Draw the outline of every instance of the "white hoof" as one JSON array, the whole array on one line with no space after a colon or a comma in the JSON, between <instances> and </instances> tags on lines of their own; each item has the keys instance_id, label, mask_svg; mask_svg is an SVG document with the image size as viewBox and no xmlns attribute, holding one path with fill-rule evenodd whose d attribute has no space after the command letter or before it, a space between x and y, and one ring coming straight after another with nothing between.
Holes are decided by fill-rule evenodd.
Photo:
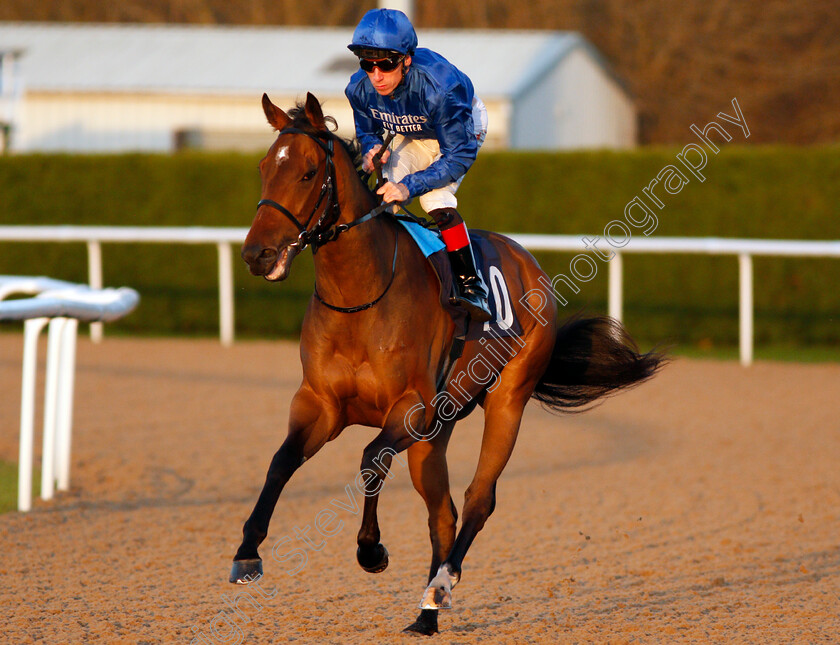
<instances>
[{"instance_id":1,"label":"white hoof","mask_svg":"<svg viewBox=\"0 0 840 645\"><path fill-rule=\"evenodd\" d=\"M420 606L421 609L451 609L451 589L457 584L459 577L453 574L447 565L442 565L439 569L436 575L429 584L424 593Z\"/></svg>"}]
</instances>

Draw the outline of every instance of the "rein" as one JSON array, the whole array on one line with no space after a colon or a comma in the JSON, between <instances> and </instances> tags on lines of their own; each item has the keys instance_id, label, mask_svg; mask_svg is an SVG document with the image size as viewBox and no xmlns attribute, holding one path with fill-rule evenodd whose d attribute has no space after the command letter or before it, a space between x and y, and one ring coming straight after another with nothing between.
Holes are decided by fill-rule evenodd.
<instances>
[{"instance_id":1,"label":"rein","mask_svg":"<svg viewBox=\"0 0 840 645\"><path fill-rule=\"evenodd\" d=\"M352 307L340 307L328 303L319 295L316 284L314 294L319 302L331 310L342 313L356 313L370 308L377 304L386 294L392 285L395 275L396 264L398 255L398 247L399 231L397 230L395 237L394 254L392 264L392 272L388 283L379 297L363 305Z\"/></svg>"}]
</instances>

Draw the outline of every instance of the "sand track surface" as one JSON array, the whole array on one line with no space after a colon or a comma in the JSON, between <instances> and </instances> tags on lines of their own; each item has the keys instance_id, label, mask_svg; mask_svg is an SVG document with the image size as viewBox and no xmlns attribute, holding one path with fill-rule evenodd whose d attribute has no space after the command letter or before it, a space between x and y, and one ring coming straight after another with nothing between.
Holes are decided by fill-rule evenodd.
<instances>
[{"instance_id":1,"label":"sand track surface","mask_svg":"<svg viewBox=\"0 0 840 645\"><path fill-rule=\"evenodd\" d=\"M529 404L516 450L498 486L498 507L466 558L462 582L453 590L454 609L441 614L441 633L431 643L836 643L840 635L840 365L757 364L746 370L734 363L677 359L650 383L613 398L586 414L557 417ZM289 403L301 377L296 343L242 342L227 350L212 340L107 339L97 346L82 338L78 347L71 490L48 503L37 500L32 513L0 515L0 640L4 643L329 643L417 643L399 631L414 619L425 581L430 552L424 503L413 489L406 467L397 461L379 502L382 537L391 554L390 568L378 575L365 574L354 561L359 517L348 510L338 512L329 538L315 534L315 517L335 500L346 500L372 429L351 427L296 473L282 496L262 550L266 573L259 588L237 588L227 582L230 562L272 456L284 436ZM17 461L22 335L0 333L0 460ZM456 427L449 459L454 498L459 508L475 467L482 426L481 410ZM294 577L287 574L302 558L281 560L297 543L307 558ZM294 534L308 526L319 550L304 546Z\"/></svg>"}]
</instances>

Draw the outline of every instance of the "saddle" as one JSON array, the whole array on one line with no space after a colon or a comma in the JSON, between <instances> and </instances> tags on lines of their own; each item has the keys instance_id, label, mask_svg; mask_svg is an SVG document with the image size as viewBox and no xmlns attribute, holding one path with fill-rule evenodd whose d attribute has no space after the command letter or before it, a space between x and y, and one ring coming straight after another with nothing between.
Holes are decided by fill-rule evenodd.
<instances>
[{"instance_id":1,"label":"saddle","mask_svg":"<svg viewBox=\"0 0 840 645\"><path fill-rule=\"evenodd\" d=\"M522 330L507 283L501 269L502 264L497 250L486 238L470 231L469 235L476 262L476 267L487 288L488 294L488 305L494 317L491 321L484 323L477 323L469 319L463 308L451 304L450 299L456 293L454 279L444 243L437 232L410 221L399 219L400 224L407 230L431 265L440 283L440 305L452 318L456 326L456 338L469 341L522 335Z\"/></svg>"}]
</instances>

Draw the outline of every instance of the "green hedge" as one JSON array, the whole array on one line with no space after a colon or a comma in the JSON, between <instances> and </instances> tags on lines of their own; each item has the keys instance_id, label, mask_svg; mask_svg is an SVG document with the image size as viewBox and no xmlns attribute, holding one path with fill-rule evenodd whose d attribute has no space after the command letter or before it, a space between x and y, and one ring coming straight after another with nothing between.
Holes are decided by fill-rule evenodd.
<instances>
[{"instance_id":1,"label":"green hedge","mask_svg":"<svg viewBox=\"0 0 840 645\"><path fill-rule=\"evenodd\" d=\"M189 153L176 155L127 155L109 156L27 155L0 158L0 224L52 224L248 226L259 196L258 155ZM667 195L659 184L652 189L664 203L654 235L811 239L840 239L840 148L739 148L731 145L708 159L702 183L692 176L678 195ZM462 213L470 226L502 231L600 235L608 221L622 219L625 205L653 180L664 165L676 164L677 149L648 149L629 152L535 153L482 153L458 192ZM735 258L675 255L653 256L625 255L625 319L632 333L643 340L729 345L737 341L737 262ZM132 285L142 293L140 309L112 327L134 333L213 335L218 328L216 251L212 246L124 244L103 246L105 281L107 285ZM840 342L840 262L834 259L755 259L756 334L758 343L829 344ZM241 336L296 335L313 281L312 263L308 255L297 259L289 281L272 285L249 275L243 263L237 263L235 273L237 334ZM0 243L0 273L42 275L77 281L86 281L86 252L83 245ZM598 275L572 299L566 309L606 310L606 265L601 263ZM567 272L571 254L539 253L538 258L550 276Z\"/></svg>"}]
</instances>

